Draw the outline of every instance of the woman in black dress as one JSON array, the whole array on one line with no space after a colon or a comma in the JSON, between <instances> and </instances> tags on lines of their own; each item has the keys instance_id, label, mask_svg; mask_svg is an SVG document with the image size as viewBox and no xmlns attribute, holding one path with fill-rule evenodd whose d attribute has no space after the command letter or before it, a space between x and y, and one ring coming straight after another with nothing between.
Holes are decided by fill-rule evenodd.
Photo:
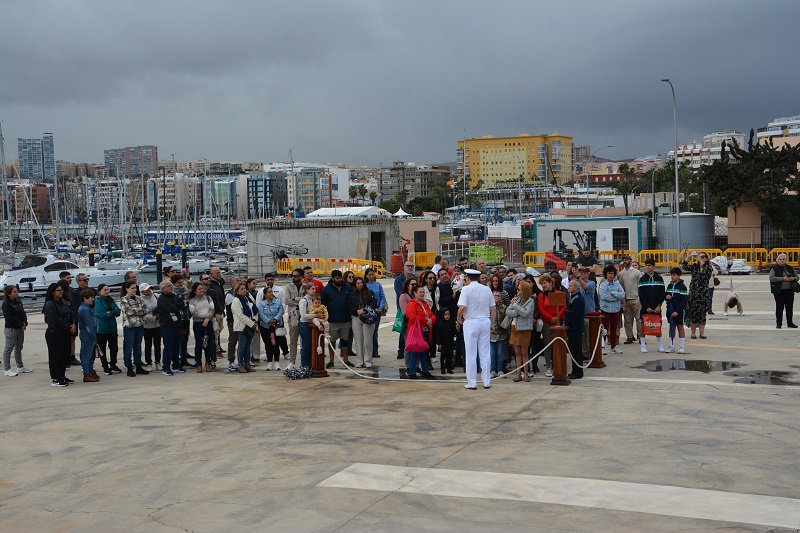
<instances>
[{"instance_id":1,"label":"woman in black dress","mask_svg":"<svg viewBox=\"0 0 800 533\"><path fill-rule=\"evenodd\" d=\"M691 277L686 314L686 320L691 329L691 339L697 339L696 331L699 325L700 339L706 339L705 333L706 315L708 309L709 293L709 284L710 280L715 274L715 269L709 261L708 255L705 253L692 252L688 255L698 255L697 262L691 265L687 264L688 258L683 263L684 268L690 271Z\"/></svg>"}]
</instances>

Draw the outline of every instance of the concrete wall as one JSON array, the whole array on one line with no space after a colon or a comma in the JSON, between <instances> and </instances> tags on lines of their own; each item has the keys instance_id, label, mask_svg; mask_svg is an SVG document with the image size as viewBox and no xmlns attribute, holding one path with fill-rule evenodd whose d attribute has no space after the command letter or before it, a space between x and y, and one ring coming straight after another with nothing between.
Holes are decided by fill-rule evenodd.
<instances>
[{"instance_id":1,"label":"concrete wall","mask_svg":"<svg viewBox=\"0 0 800 533\"><path fill-rule=\"evenodd\" d=\"M427 252L434 252L439 253L440 246L439 231L439 223L437 219L409 218L396 219L399 228L401 237L411 240L411 243L407 246L410 253L415 251L414 235L416 231L425 231L426 235L425 248ZM397 241L387 241L391 246L389 252L399 250L400 246Z\"/></svg>"},{"instance_id":2,"label":"concrete wall","mask_svg":"<svg viewBox=\"0 0 800 533\"><path fill-rule=\"evenodd\" d=\"M728 242L730 247L746 246L750 246L751 243L757 246L761 246L761 219L762 215L759 209L752 203L746 203L735 210L732 208L728 208Z\"/></svg>"},{"instance_id":3,"label":"concrete wall","mask_svg":"<svg viewBox=\"0 0 800 533\"><path fill-rule=\"evenodd\" d=\"M281 245L293 244L308 247L308 254L303 257L370 259L371 237L373 232L385 232L386 253L384 258L380 258L388 270L390 263L390 254L396 249L400 236L397 219L380 217L372 219L291 219L257 222L247 231L248 251L248 271L252 276L274 270L273 248L264 244ZM359 239L365 239L362 243L362 251L359 250ZM289 253L290 257L294 258L299 256Z\"/></svg>"}]
</instances>

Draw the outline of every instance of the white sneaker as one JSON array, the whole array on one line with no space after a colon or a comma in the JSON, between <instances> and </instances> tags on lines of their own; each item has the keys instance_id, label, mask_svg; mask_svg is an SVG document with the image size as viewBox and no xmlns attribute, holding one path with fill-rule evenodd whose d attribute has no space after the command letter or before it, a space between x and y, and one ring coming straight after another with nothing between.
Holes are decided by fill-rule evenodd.
<instances>
[{"instance_id":1,"label":"white sneaker","mask_svg":"<svg viewBox=\"0 0 800 533\"><path fill-rule=\"evenodd\" d=\"M273 364L272 362L268 362L267 367L266 365L265 371L272 371Z\"/></svg>"},{"instance_id":2,"label":"white sneaker","mask_svg":"<svg viewBox=\"0 0 800 533\"><path fill-rule=\"evenodd\" d=\"M675 348L672 344L665 349L666 354L667 353L673 353L675 350Z\"/></svg>"},{"instance_id":3,"label":"white sneaker","mask_svg":"<svg viewBox=\"0 0 800 533\"><path fill-rule=\"evenodd\" d=\"M432 357L431 359L431 363L435 364L436 362L437 364L438 360L436 357Z\"/></svg>"},{"instance_id":4,"label":"white sneaker","mask_svg":"<svg viewBox=\"0 0 800 533\"><path fill-rule=\"evenodd\" d=\"M623 354L622 350L618 346L614 348L612 348L612 352L619 355ZM587 359L590 357L586 356L584 357Z\"/></svg>"},{"instance_id":5,"label":"white sneaker","mask_svg":"<svg viewBox=\"0 0 800 533\"><path fill-rule=\"evenodd\" d=\"M293 363L289 363L289 365L287 365L287 370L291 370L290 371L295 369L295 365Z\"/></svg>"},{"instance_id":6,"label":"white sneaker","mask_svg":"<svg viewBox=\"0 0 800 533\"><path fill-rule=\"evenodd\" d=\"M728 312L726 310L723 315L723 316L727 317L728 316Z\"/></svg>"},{"instance_id":7,"label":"white sneaker","mask_svg":"<svg viewBox=\"0 0 800 533\"><path fill-rule=\"evenodd\" d=\"M5 376L14 377L18 375L18 373L11 369L5 371Z\"/></svg>"},{"instance_id":8,"label":"white sneaker","mask_svg":"<svg viewBox=\"0 0 800 533\"><path fill-rule=\"evenodd\" d=\"M373 368L373 364L374 363L369 362L365 363L365 368Z\"/></svg>"},{"instance_id":9,"label":"white sneaker","mask_svg":"<svg viewBox=\"0 0 800 533\"><path fill-rule=\"evenodd\" d=\"M280 368L278 361L274 362L273 370L276 371L281 371L281 366Z\"/></svg>"},{"instance_id":10,"label":"white sneaker","mask_svg":"<svg viewBox=\"0 0 800 533\"><path fill-rule=\"evenodd\" d=\"M641 346L641 353L648 353L648 348L647 350L646 346Z\"/></svg>"},{"instance_id":11,"label":"white sneaker","mask_svg":"<svg viewBox=\"0 0 800 533\"><path fill-rule=\"evenodd\" d=\"M683 354L685 351L683 347L679 347L681 348L678 348L677 353L679 354Z\"/></svg>"},{"instance_id":12,"label":"white sneaker","mask_svg":"<svg viewBox=\"0 0 800 533\"><path fill-rule=\"evenodd\" d=\"M547 377L553 377L553 369L550 367L549 366L546 370L545 375Z\"/></svg>"},{"instance_id":13,"label":"white sneaker","mask_svg":"<svg viewBox=\"0 0 800 533\"><path fill-rule=\"evenodd\" d=\"M665 352L665 348L663 346L662 344L662 346L658 346L658 352L664 353Z\"/></svg>"},{"instance_id":14,"label":"white sneaker","mask_svg":"<svg viewBox=\"0 0 800 533\"><path fill-rule=\"evenodd\" d=\"M18 367L16 370L17 373L30 373L34 370L24 366L22 367Z\"/></svg>"},{"instance_id":15,"label":"white sneaker","mask_svg":"<svg viewBox=\"0 0 800 533\"><path fill-rule=\"evenodd\" d=\"M491 377L494 378L498 376L497 372L492 371L490 374Z\"/></svg>"}]
</instances>

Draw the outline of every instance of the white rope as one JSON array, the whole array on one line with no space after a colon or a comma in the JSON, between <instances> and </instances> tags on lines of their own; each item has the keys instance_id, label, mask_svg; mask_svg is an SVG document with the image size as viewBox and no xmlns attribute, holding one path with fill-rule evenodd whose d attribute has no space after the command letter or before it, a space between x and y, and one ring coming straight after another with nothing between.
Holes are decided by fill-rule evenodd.
<instances>
[{"instance_id":1,"label":"white rope","mask_svg":"<svg viewBox=\"0 0 800 533\"><path fill-rule=\"evenodd\" d=\"M580 368L585 369L591 365L599 343L605 331L602 324L599 329L592 356L586 365L578 365L571 353L565 339L561 337L555 337L536 354L531 357L522 365L512 370L491 379L492 380L501 379L515 373L536 360L540 356L552 345L559 340L565 344L567 352L575 365L580 366ZM323 345L327 345L347 370L353 374L364 379L379 381L397 381L408 382L408 378L394 378L370 376L359 372L345 362L332 344L329 335L321 333L318 338L317 354L324 354ZM468 380L455 380L451 379L443 380L421 380L424 382L431 383L454 384L466 383Z\"/></svg>"}]
</instances>

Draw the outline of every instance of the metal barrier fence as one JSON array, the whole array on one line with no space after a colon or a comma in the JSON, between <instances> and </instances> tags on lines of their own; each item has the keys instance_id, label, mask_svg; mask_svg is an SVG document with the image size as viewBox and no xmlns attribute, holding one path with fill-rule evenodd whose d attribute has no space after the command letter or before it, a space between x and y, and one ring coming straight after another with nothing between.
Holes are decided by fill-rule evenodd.
<instances>
[{"instance_id":1,"label":"metal barrier fence","mask_svg":"<svg viewBox=\"0 0 800 533\"><path fill-rule=\"evenodd\" d=\"M415 268L429 268L433 266L435 262L435 258L437 254L434 252L418 252L414 253L410 253L408 256L408 260L414 263Z\"/></svg>"},{"instance_id":2,"label":"metal barrier fence","mask_svg":"<svg viewBox=\"0 0 800 533\"><path fill-rule=\"evenodd\" d=\"M773 248L769 253L769 257L770 263L775 263L778 255L783 254L787 254L787 264L793 265L797 265L800 260L800 248Z\"/></svg>"},{"instance_id":3,"label":"metal barrier fence","mask_svg":"<svg viewBox=\"0 0 800 533\"><path fill-rule=\"evenodd\" d=\"M330 275L333 270L339 270L343 272L350 271L354 272L356 275L363 276L367 268L372 268L376 275L376 279L385 277L385 267L383 263L375 261L371 261L349 258L332 258L328 259L318 258L301 258L291 259L279 259L276 264L276 272L281 275L289 275L296 268L303 268L310 265L315 275Z\"/></svg>"}]
</instances>

